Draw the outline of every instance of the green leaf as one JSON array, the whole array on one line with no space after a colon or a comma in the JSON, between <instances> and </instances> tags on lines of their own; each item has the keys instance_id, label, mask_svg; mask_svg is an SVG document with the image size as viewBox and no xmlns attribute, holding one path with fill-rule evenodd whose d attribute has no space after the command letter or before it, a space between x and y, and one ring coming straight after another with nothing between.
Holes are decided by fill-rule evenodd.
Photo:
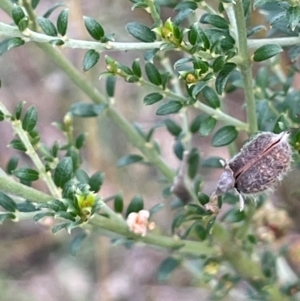
<instances>
[{"instance_id":1,"label":"green leaf","mask_svg":"<svg viewBox=\"0 0 300 301\"><path fill-rule=\"evenodd\" d=\"M194 13L194 10L190 8L187 8L187 9L179 11L179 13L174 17L172 21L174 22L172 23L178 26L181 23L186 19L188 18L190 14Z\"/></svg>"},{"instance_id":2,"label":"green leaf","mask_svg":"<svg viewBox=\"0 0 300 301\"><path fill-rule=\"evenodd\" d=\"M214 108L215 109L220 107L220 101L218 96L214 90L211 87L207 86L203 88L202 93L203 96L206 101L210 107Z\"/></svg>"},{"instance_id":3,"label":"green leaf","mask_svg":"<svg viewBox=\"0 0 300 301\"><path fill-rule=\"evenodd\" d=\"M265 4L269 2L273 2L273 0L254 0L253 7L253 9L257 9L256 8Z\"/></svg>"},{"instance_id":4,"label":"green leaf","mask_svg":"<svg viewBox=\"0 0 300 301\"><path fill-rule=\"evenodd\" d=\"M101 40L101 39L104 35L105 34L103 29L101 25L94 19L90 17L84 16L84 20L85 26L87 30L91 36L92 37L96 40Z\"/></svg>"},{"instance_id":5,"label":"green leaf","mask_svg":"<svg viewBox=\"0 0 300 301\"><path fill-rule=\"evenodd\" d=\"M202 216L207 215L210 213L202 206L200 206L196 204L187 204L184 208L187 213L193 215L197 215Z\"/></svg>"},{"instance_id":6,"label":"green leaf","mask_svg":"<svg viewBox=\"0 0 300 301\"><path fill-rule=\"evenodd\" d=\"M65 205L62 201L56 200L54 198L54 200L47 203L43 203L38 205L38 209L42 209L47 208L45 209L50 209L56 212L61 211L66 211L67 209L67 205Z\"/></svg>"},{"instance_id":7,"label":"green leaf","mask_svg":"<svg viewBox=\"0 0 300 301\"><path fill-rule=\"evenodd\" d=\"M198 39L198 23L196 23L192 25L188 33L188 39L191 45L195 45L197 43Z\"/></svg>"},{"instance_id":8,"label":"green leaf","mask_svg":"<svg viewBox=\"0 0 300 301\"><path fill-rule=\"evenodd\" d=\"M224 214L224 215L221 219L224 221L234 223L239 222L245 219L245 211L240 211L240 209L234 208L232 208Z\"/></svg>"},{"instance_id":9,"label":"green leaf","mask_svg":"<svg viewBox=\"0 0 300 301\"><path fill-rule=\"evenodd\" d=\"M223 67L224 66L226 61L226 57L224 56L220 56L218 57L214 60L213 65L212 67L214 72L216 73L220 71Z\"/></svg>"},{"instance_id":10,"label":"green leaf","mask_svg":"<svg viewBox=\"0 0 300 301\"><path fill-rule=\"evenodd\" d=\"M196 116L192 122L191 121L190 129L191 133L195 133L199 131L201 124L205 119L206 117L207 119L207 115L203 114L199 114L201 115Z\"/></svg>"},{"instance_id":11,"label":"green leaf","mask_svg":"<svg viewBox=\"0 0 300 301\"><path fill-rule=\"evenodd\" d=\"M76 255L82 243L87 237L88 236L86 232L84 232L77 234L72 240L70 246L70 251L73 256L77 256Z\"/></svg>"},{"instance_id":12,"label":"green leaf","mask_svg":"<svg viewBox=\"0 0 300 301\"><path fill-rule=\"evenodd\" d=\"M163 95L158 93L151 93L147 95L144 98L144 103L147 105L151 105L163 99Z\"/></svg>"},{"instance_id":13,"label":"green leaf","mask_svg":"<svg viewBox=\"0 0 300 301\"><path fill-rule=\"evenodd\" d=\"M68 23L68 21L69 9L63 9L58 16L57 21L57 29L58 33L62 36L65 36L66 34Z\"/></svg>"},{"instance_id":14,"label":"green leaf","mask_svg":"<svg viewBox=\"0 0 300 301\"><path fill-rule=\"evenodd\" d=\"M72 221L75 221L75 219L74 215L70 212L62 211L57 211L59 212L55 213L54 217L56 218L54 219L64 219Z\"/></svg>"},{"instance_id":15,"label":"green leaf","mask_svg":"<svg viewBox=\"0 0 300 301\"><path fill-rule=\"evenodd\" d=\"M269 44L259 47L254 53L253 60L257 62L263 61L268 59L274 56L283 51L283 50L280 45L274 44Z\"/></svg>"},{"instance_id":16,"label":"green leaf","mask_svg":"<svg viewBox=\"0 0 300 301\"><path fill-rule=\"evenodd\" d=\"M59 224L53 227L52 229L52 233L55 234L59 231L63 229L66 229L70 224L70 222L66 222L66 223Z\"/></svg>"},{"instance_id":17,"label":"green leaf","mask_svg":"<svg viewBox=\"0 0 300 301\"><path fill-rule=\"evenodd\" d=\"M296 5L297 6L292 6L287 9L286 14L287 19L290 27L291 27L292 30L294 30L296 26L297 26L300 20L300 6Z\"/></svg>"},{"instance_id":18,"label":"green leaf","mask_svg":"<svg viewBox=\"0 0 300 301\"><path fill-rule=\"evenodd\" d=\"M19 21L18 27L21 32L23 32L27 27L28 29L29 21L28 17L23 18L20 22Z\"/></svg>"},{"instance_id":19,"label":"green leaf","mask_svg":"<svg viewBox=\"0 0 300 301\"><path fill-rule=\"evenodd\" d=\"M175 155L176 155L179 160L182 160L183 156L183 154L184 150L185 150L183 145L179 139L178 142L177 140L173 147Z\"/></svg>"},{"instance_id":20,"label":"green leaf","mask_svg":"<svg viewBox=\"0 0 300 301\"><path fill-rule=\"evenodd\" d=\"M65 42L61 39L54 39L48 42L50 43L50 44L54 46L61 46L65 44Z\"/></svg>"},{"instance_id":21,"label":"green leaf","mask_svg":"<svg viewBox=\"0 0 300 301\"><path fill-rule=\"evenodd\" d=\"M157 109L156 114L157 115L166 115L175 113L179 112L183 105L181 102L177 101L170 101L168 102L163 104Z\"/></svg>"},{"instance_id":22,"label":"green leaf","mask_svg":"<svg viewBox=\"0 0 300 301\"><path fill-rule=\"evenodd\" d=\"M206 239L208 232L207 234L207 229L205 229L202 225L198 224L196 224L193 228L193 230L197 235L199 237L200 241L202 241Z\"/></svg>"},{"instance_id":23,"label":"green leaf","mask_svg":"<svg viewBox=\"0 0 300 301\"><path fill-rule=\"evenodd\" d=\"M0 206L1 206L6 210L10 212L15 212L17 208L17 204L8 196L5 194L1 192L0 193Z\"/></svg>"},{"instance_id":24,"label":"green leaf","mask_svg":"<svg viewBox=\"0 0 300 301\"><path fill-rule=\"evenodd\" d=\"M201 136L207 136L211 133L215 126L217 122L218 121L214 118L210 116L209 116L204 120L202 121L200 127L199 132Z\"/></svg>"},{"instance_id":25,"label":"green leaf","mask_svg":"<svg viewBox=\"0 0 300 301\"><path fill-rule=\"evenodd\" d=\"M45 34L49 36L57 36L57 31L54 25L50 20L43 17L39 17L38 16L37 21L39 25L42 29Z\"/></svg>"},{"instance_id":26,"label":"green leaf","mask_svg":"<svg viewBox=\"0 0 300 301\"><path fill-rule=\"evenodd\" d=\"M32 106L27 110L22 122L22 126L23 130L28 131L26 132L31 132L34 128L35 127L37 122L38 116L37 110L35 106Z\"/></svg>"},{"instance_id":27,"label":"green leaf","mask_svg":"<svg viewBox=\"0 0 300 301\"><path fill-rule=\"evenodd\" d=\"M117 165L118 167L122 167L126 166L139 162L143 161L143 157L139 155L133 154L122 157L118 160Z\"/></svg>"},{"instance_id":28,"label":"green leaf","mask_svg":"<svg viewBox=\"0 0 300 301\"><path fill-rule=\"evenodd\" d=\"M33 9L36 9L37 5L38 5L40 0L31 0L31 5Z\"/></svg>"},{"instance_id":29,"label":"green leaf","mask_svg":"<svg viewBox=\"0 0 300 301\"><path fill-rule=\"evenodd\" d=\"M39 172L30 168L22 167L23 168L16 169L13 171L12 172L13 175L22 180L28 181L30 182L35 181L39 179Z\"/></svg>"},{"instance_id":30,"label":"green leaf","mask_svg":"<svg viewBox=\"0 0 300 301\"><path fill-rule=\"evenodd\" d=\"M87 173L82 169L77 169L75 173L76 178L77 178L80 183L88 184L89 181L89 177Z\"/></svg>"},{"instance_id":31,"label":"green leaf","mask_svg":"<svg viewBox=\"0 0 300 301\"><path fill-rule=\"evenodd\" d=\"M120 213L122 214L124 206L123 196L120 194L118 194L114 199L114 208L115 212Z\"/></svg>"},{"instance_id":32,"label":"green leaf","mask_svg":"<svg viewBox=\"0 0 300 301\"><path fill-rule=\"evenodd\" d=\"M193 148L190 152L188 158L188 176L192 179L197 175L199 167L200 160L200 156L197 149L195 148Z\"/></svg>"},{"instance_id":33,"label":"green leaf","mask_svg":"<svg viewBox=\"0 0 300 301\"><path fill-rule=\"evenodd\" d=\"M161 75L155 66L151 62L147 62L145 66L145 70L148 78L151 83L158 86L162 84L162 79Z\"/></svg>"},{"instance_id":34,"label":"green leaf","mask_svg":"<svg viewBox=\"0 0 300 301\"><path fill-rule=\"evenodd\" d=\"M86 141L86 134L83 133L81 134L76 138L75 145L77 149L81 149L85 143ZM53 154L55 158L57 156L57 152L55 155Z\"/></svg>"},{"instance_id":35,"label":"green leaf","mask_svg":"<svg viewBox=\"0 0 300 301\"><path fill-rule=\"evenodd\" d=\"M192 95L193 98L197 98L198 95L203 89L205 87L207 83L203 81L198 82L196 85L193 86Z\"/></svg>"},{"instance_id":36,"label":"green leaf","mask_svg":"<svg viewBox=\"0 0 300 301\"><path fill-rule=\"evenodd\" d=\"M89 70L94 66L95 66L98 61L100 57L100 54L96 51L92 49L90 49L85 53L83 61L83 71L85 72Z\"/></svg>"},{"instance_id":37,"label":"green leaf","mask_svg":"<svg viewBox=\"0 0 300 301\"><path fill-rule=\"evenodd\" d=\"M126 213L126 219L130 213L133 212L138 212L144 208L144 202L142 197L140 196L134 196L131 201L127 208Z\"/></svg>"},{"instance_id":38,"label":"green leaf","mask_svg":"<svg viewBox=\"0 0 300 301\"><path fill-rule=\"evenodd\" d=\"M229 23L227 20L220 16L211 14L205 14L201 16L200 22L204 24L209 24L218 28L223 29L228 29L229 27Z\"/></svg>"},{"instance_id":39,"label":"green leaf","mask_svg":"<svg viewBox=\"0 0 300 301\"><path fill-rule=\"evenodd\" d=\"M114 97L116 81L116 77L114 76L108 76L106 80L106 91L108 96L110 97Z\"/></svg>"},{"instance_id":40,"label":"green leaf","mask_svg":"<svg viewBox=\"0 0 300 301\"><path fill-rule=\"evenodd\" d=\"M34 204L29 201L24 201L26 202L18 203L17 206L17 210L21 212L27 212L25 213L32 212L39 211L39 210Z\"/></svg>"},{"instance_id":41,"label":"green leaf","mask_svg":"<svg viewBox=\"0 0 300 301\"><path fill-rule=\"evenodd\" d=\"M24 18L26 17L26 16L23 10L20 6L15 4L13 7L12 12L12 17L16 25L18 26L20 21Z\"/></svg>"},{"instance_id":42,"label":"green leaf","mask_svg":"<svg viewBox=\"0 0 300 301\"><path fill-rule=\"evenodd\" d=\"M67 6L64 3L60 2L61 3L57 3L55 4L46 11L43 15L44 18L49 18L50 16L57 8Z\"/></svg>"},{"instance_id":43,"label":"green leaf","mask_svg":"<svg viewBox=\"0 0 300 301\"><path fill-rule=\"evenodd\" d=\"M177 136L181 133L182 129L180 125L179 125L174 121L170 119L166 119L164 122L168 130L172 135Z\"/></svg>"},{"instance_id":44,"label":"green leaf","mask_svg":"<svg viewBox=\"0 0 300 301\"><path fill-rule=\"evenodd\" d=\"M144 25L137 22L131 22L126 25L126 30L134 37L139 40L143 42L153 42L156 40L156 36L154 32L148 27Z\"/></svg>"},{"instance_id":45,"label":"green leaf","mask_svg":"<svg viewBox=\"0 0 300 301\"><path fill-rule=\"evenodd\" d=\"M0 122L4 120L5 119L5 115L0 109ZM0 80L0 89L1 87L1 78Z\"/></svg>"},{"instance_id":46,"label":"green leaf","mask_svg":"<svg viewBox=\"0 0 300 301\"><path fill-rule=\"evenodd\" d=\"M266 277L276 279L277 275L277 259L271 251L267 250L265 250L261 256L261 268L263 272Z\"/></svg>"},{"instance_id":47,"label":"green leaf","mask_svg":"<svg viewBox=\"0 0 300 301\"><path fill-rule=\"evenodd\" d=\"M194 27L197 33L198 38L197 39L197 44L195 45L203 46L205 49L209 49L210 47L210 42L207 36L203 30L199 25L200 24L196 23L195 22Z\"/></svg>"},{"instance_id":48,"label":"green leaf","mask_svg":"<svg viewBox=\"0 0 300 301\"><path fill-rule=\"evenodd\" d=\"M4 54L13 48L18 47L26 43L25 42L25 41L20 38L16 37L16 38L7 39L3 40L0 44L0 55L2 55Z\"/></svg>"},{"instance_id":49,"label":"green leaf","mask_svg":"<svg viewBox=\"0 0 300 301\"><path fill-rule=\"evenodd\" d=\"M200 192L199 194L198 192L198 199L199 203L203 206L209 202L209 196L205 194Z\"/></svg>"},{"instance_id":50,"label":"green leaf","mask_svg":"<svg viewBox=\"0 0 300 301\"><path fill-rule=\"evenodd\" d=\"M17 217L12 213L3 213L5 214L0 214L0 224L2 224L5 220L9 219L13 220Z\"/></svg>"},{"instance_id":51,"label":"green leaf","mask_svg":"<svg viewBox=\"0 0 300 301\"><path fill-rule=\"evenodd\" d=\"M226 63L218 74L216 78L215 87L218 94L220 95L222 94L228 79L231 72L236 68L236 64L234 63Z\"/></svg>"},{"instance_id":52,"label":"green leaf","mask_svg":"<svg viewBox=\"0 0 300 301\"><path fill-rule=\"evenodd\" d=\"M179 266L180 262L179 260L172 257L169 257L163 261L160 265L158 269L158 276L157 274L158 281L167 281L169 278L171 273Z\"/></svg>"},{"instance_id":53,"label":"green leaf","mask_svg":"<svg viewBox=\"0 0 300 301\"><path fill-rule=\"evenodd\" d=\"M140 61L137 57L137 59L135 59L132 65L132 70L135 76L137 76L139 79L142 75L142 73L140 65Z\"/></svg>"},{"instance_id":54,"label":"green leaf","mask_svg":"<svg viewBox=\"0 0 300 301\"><path fill-rule=\"evenodd\" d=\"M262 25L257 25L259 26L256 26L252 28L247 31L247 37L251 37L250 36L255 34L263 30L267 31L267 30L266 26Z\"/></svg>"},{"instance_id":55,"label":"green leaf","mask_svg":"<svg viewBox=\"0 0 300 301\"><path fill-rule=\"evenodd\" d=\"M203 161L202 162L201 166L203 167L214 168L222 168L224 167L222 163L220 162L225 161L222 158L218 157L210 157L208 158Z\"/></svg>"},{"instance_id":56,"label":"green leaf","mask_svg":"<svg viewBox=\"0 0 300 301\"><path fill-rule=\"evenodd\" d=\"M17 150L24 151L26 151L27 150L25 146L21 140L17 139L13 139L9 144L8 146L13 148Z\"/></svg>"},{"instance_id":57,"label":"green leaf","mask_svg":"<svg viewBox=\"0 0 300 301\"><path fill-rule=\"evenodd\" d=\"M36 222L45 217L53 217L55 213L53 212L43 212L39 213L38 212L35 216L34 214L33 220Z\"/></svg>"},{"instance_id":58,"label":"green leaf","mask_svg":"<svg viewBox=\"0 0 300 301\"><path fill-rule=\"evenodd\" d=\"M198 8L197 3L196 3L193 1L183 1L185 2L181 2L176 5L174 9L176 11L187 10L185 9L189 8L193 10L196 10Z\"/></svg>"},{"instance_id":59,"label":"green leaf","mask_svg":"<svg viewBox=\"0 0 300 301\"><path fill-rule=\"evenodd\" d=\"M100 190L103 183L105 174L103 172L99 172L94 173L90 178L88 182L89 186L90 186L90 190L94 192L98 192Z\"/></svg>"},{"instance_id":60,"label":"green leaf","mask_svg":"<svg viewBox=\"0 0 300 301\"><path fill-rule=\"evenodd\" d=\"M72 178L73 174L73 165L72 158L70 157L65 157L59 162L54 172L54 181L57 186L63 188L66 183Z\"/></svg>"},{"instance_id":61,"label":"green leaf","mask_svg":"<svg viewBox=\"0 0 300 301\"><path fill-rule=\"evenodd\" d=\"M70 111L74 116L83 117L95 117L97 116L105 110L107 106L106 104L98 104L82 102L78 102L78 103L73 104L70 109Z\"/></svg>"},{"instance_id":62,"label":"green leaf","mask_svg":"<svg viewBox=\"0 0 300 301\"><path fill-rule=\"evenodd\" d=\"M223 127L216 132L212 139L212 144L214 147L218 147L227 145L229 144L237 138L238 134L238 132L234 126L226 126L224 127Z\"/></svg>"},{"instance_id":63,"label":"green leaf","mask_svg":"<svg viewBox=\"0 0 300 301\"><path fill-rule=\"evenodd\" d=\"M159 211L166 206L164 205L166 204L160 203L155 205L149 209L150 215L151 216L158 212Z\"/></svg>"},{"instance_id":64,"label":"green leaf","mask_svg":"<svg viewBox=\"0 0 300 301\"><path fill-rule=\"evenodd\" d=\"M6 172L11 175L13 170L15 170L17 167L19 159L19 156L15 156L11 157L6 167Z\"/></svg>"}]
</instances>

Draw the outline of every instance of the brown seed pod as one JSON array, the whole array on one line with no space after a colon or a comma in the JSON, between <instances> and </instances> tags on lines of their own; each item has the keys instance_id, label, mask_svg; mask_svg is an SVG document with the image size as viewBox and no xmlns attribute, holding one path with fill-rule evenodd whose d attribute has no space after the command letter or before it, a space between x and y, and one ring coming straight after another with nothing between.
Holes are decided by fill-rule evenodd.
<instances>
[{"instance_id":1,"label":"brown seed pod","mask_svg":"<svg viewBox=\"0 0 300 301\"><path fill-rule=\"evenodd\" d=\"M292 152L288 140L288 132L283 132L279 134L275 134L270 132L261 132L243 146L240 152L229 161L226 165L223 173L218 183L217 188L214 194L219 195L224 193L234 188L240 195L241 210L243 209L244 203L241 194L256 194L272 188L276 181L280 180L290 167Z\"/></svg>"}]
</instances>

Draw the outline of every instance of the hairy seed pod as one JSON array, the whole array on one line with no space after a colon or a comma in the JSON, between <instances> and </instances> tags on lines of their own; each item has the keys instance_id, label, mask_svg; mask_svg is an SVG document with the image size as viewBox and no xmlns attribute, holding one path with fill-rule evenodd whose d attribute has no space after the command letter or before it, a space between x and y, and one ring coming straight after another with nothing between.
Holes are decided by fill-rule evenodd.
<instances>
[{"instance_id":1,"label":"hairy seed pod","mask_svg":"<svg viewBox=\"0 0 300 301\"><path fill-rule=\"evenodd\" d=\"M222 174L214 194L219 195L224 193L232 189L236 189L239 194L251 194L255 194L266 190L272 188L276 181L280 180L290 167L292 152L288 140L288 132L283 132L279 134L275 134L270 132L262 132L255 136L254 138L244 145L240 152L229 161L226 165L223 174ZM240 195L241 209L243 209L243 199Z\"/></svg>"}]
</instances>

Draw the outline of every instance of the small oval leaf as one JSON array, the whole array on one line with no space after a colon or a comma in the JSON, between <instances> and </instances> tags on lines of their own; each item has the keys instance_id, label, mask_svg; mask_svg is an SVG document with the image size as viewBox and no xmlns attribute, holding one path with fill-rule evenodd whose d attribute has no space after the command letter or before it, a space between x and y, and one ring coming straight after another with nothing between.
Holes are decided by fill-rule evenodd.
<instances>
[{"instance_id":1,"label":"small oval leaf","mask_svg":"<svg viewBox=\"0 0 300 301\"><path fill-rule=\"evenodd\" d=\"M35 106L32 106L27 110L22 122L22 126L23 130L28 131L26 132L31 132L34 128L35 127L37 122L38 116L37 110Z\"/></svg>"},{"instance_id":2,"label":"small oval leaf","mask_svg":"<svg viewBox=\"0 0 300 301\"><path fill-rule=\"evenodd\" d=\"M202 121L200 127L199 132L201 136L207 136L211 133L215 126L217 122L218 121L214 118L210 116L207 117L207 118Z\"/></svg>"},{"instance_id":3,"label":"small oval leaf","mask_svg":"<svg viewBox=\"0 0 300 301\"><path fill-rule=\"evenodd\" d=\"M98 61L100 57L100 54L96 51L92 49L90 49L85 53L83 61L83 71L87 71L91 69L94 65L95 66Z\"/></svg>"},{"instance_id":4,"label":"small oval leaf","mask_svg":"<svg viewBox=\"0 0 300 301\"><path fill-rule=\"evenodd\" d=\"M162 84L162 79L161 75L155 66L151 62L147 62L145 66L145 70L148 78L151 83L158 86Z\"/></svg>"},{"instance_id":5,"label":"small oval leaf","mask_svg":"<svg viewBox=\"0 0 300 301\"><path fill-rule=\"evenodd\" d=\"M83 232L76 235L71 242L70 247L70 251L73 256L77 256L76 255L82 243L87 237L88 236L86 232Z\"/></svg>"},{"instance_id":6,"label":"small oval leaf","mask_svg":"<svg viewBox=\"0 0 300 301\"><path fill-rule=\"evenodd\" d=\"M18 164L19 158L19 156L14 156L12 157L11 157L6 167L6 171L8 174L12 174L12 171L16 169Z\"/></svg>"},{"instance_id":7,"label":"small oval leaf","mask_svg":"<svg viewBox=\"0 0 300 301\"><path fill-rule=\"evenodd\" d=\"M39 179L39 175L38 171L28 168L24 167L22 168L16 169L11 173L14 175L18 178L22 180L28 181L30 182L35 181Z\"/></svg>"},{"instance_id":8,"label":"small oval leaf","mask_svg":"<svg viewBox=\"0 0 300 301\"><path fill-rule=\"evenodd\" d=\"M57 19L57 29L58 33L62 36L65 36L67 30L68 22L69 9L65 9L61 11Z\"/></svg>"},{"instance_id":9,"label":"small oval leaf","mask_svg":"<svg viewBox=\"0 0 300 301\"><path fill-rule=\"evenodd\" d=\"M91 103L79 102L74 104L73 104L70 109L70 111L74 116L83 117L95 117L97 116L104 111L107 106L106 104L97 104Z\"/></svg>"},{"instance_id":10,"label":"small oval leaf","mask_svg":"<svg viewBox=\"0 0 300 301\"><path fill-rule=\"evenodd\" d=\"M238 132L234 126L227 126L223 127L216 132L212 139L212 144L214 147L218 147L227 145L236 139L238 135Z\"/></svg>"},{"instance_id":11,"label":"small oval leaf","mask_svg":"<svg viewBox=\"0 0 300 301\"><path fill-rule=\"evenodd\" d=\"M105 34L103 29L101 25L94 19L90 17L84 16L84 20L85 26L91 36L96 40L101 40L101 39L104 35Z\"/></svg>"},{"instance_id":12,"label":"small oval leaf","mask_svg":"<svg viewBox=\"0 0 300 301\"><path fill-rule=\"evenodd\" d=\"M27 150L25 146L21 140L17 139L13 139L9 144L8 146L13 148L17 150L24 151L26 151Z\"/></svg>"},{"instance_id":13,"label":"small oval leaf","mask_svg":"<svg viewBox=\"0 0 300 301\"><path fill-rule=\"evenodd\" d=\"M119 194L114 198L114 208L115 212L120 213L124 212L123 211L124 205L123 196Z\"/></svg>"},{"instance_id":14,"label":"small oval leaf","mask_svg":"<svg viewBox=\"0 0 300 301\"><path fill-rule=\"evenodd\" d=\"M25 14L23 10L20 6L15 4L13 7L12 12L12 17L16 25L18 26L20 21L25 17Z\"/></svg>"},{"instance_id":15,"label":"small oval leaf","mask_svg":"<svg viewBox=\"0 0 300 301\"><path fill-rule=\"evenodd\" d=\"M163 95L162 95L158 93L153 93L146 95L144 98L144 103L147 105L151 105L163 99Z\"/></svg>"},{"instance_id":16,"label":"small oval leaf","mask_svg":"<svg viewBox=\"0 0 300 301\"><path fill-rule=\"evenodd\" d=\"M90 190L94 192L98 192L100 190L104 180L104 174L105 173L97 171L99 172L94 173L90 178L88 182L89 186L90 186Z\"/></svg>"},{"instance_id":17,"label":"small oval leaf","mask_svg":"<svg viewBox=\"0 0 300 301\"><path fill-rule=\"evenodd\" d=\"M224 29L228 29L229 27L229 23L227 20L220 16L211 14L205 14L201 17L200 22L204 24L209 24L214 26L218 28Z\"/></svg>"},{"instance_id":18,"label":"small oval leaf","mask_svg":"<svg viewBox=\"0 0 300 301\"><path fill-rule=\"evenodd\" d=\"M57 36L57 31L54 25L49 19L42 17L38 17L37 20L38 23L42 29L45 34L51 36Z\"/></svg>"},{"instance_id":19,"label":"small oval leaf","mask_svg":"<svg viewBox=\"0 0 300 301\"><path fill-rule=\"evenodd\" d=\"M179 112L183 105L181 102L177 101L170 101L167 103L162 104L158 109L157 108L156 115L166 115L175 113Z\"/></svg>"},{"instance_id":20,"label":"small oval leaf","mask_svg":"<svg viewBox=\"0 0 300 301\"><path fill-rule=\"evenodd\" d=\"M182 129L180 125L179 125L174 121L170 119L166 119L164 122L168 130L172 135L177 136L181 133Z\"/></svg>"},{"instance_id":21,"label":"small oval leaf","mask_svg":"<svg viewBox=\"0 0 300 301\"><path fill-rule=\"evenodd\" d=\"M180 262L179 260L171 257L169 257L163 261L160 265L158 269L158 275L157 277L159 281L165 281L169 279L171 273L179 266Z\"/></svg>"},{"instance_id":22,"label":"small oval leaf","mask_svg":"<svg viewBox=\"0 0 300 301\"><path fill-rule=\"evenodd\" d=\"M202 89L202 94L204 98L210 107L211 107L215 109L220 107L220 102L219 98L217 94L211 87L207 86Z\"/></svg>"},{"instance_id":23,"label":"small oval leaf","mask_svg":"<svg viewBox=\"0 0 300 301\"><path fill-rule=\"evenodd\" d=\"M144 208L144 202L142 197L137 195L133 197L129 205L128 206L126 213L126 217L132 212L138 212Z\"/></svg>"},{"instance_id":24,"label":"small oval leaf","mask_svg":"<svg viewBox=\"0 0 300 301\"><path fill-rule=\"evenodd\" d=\"M118 167L122 167L126 166L139 162L143 161L143 157L139 155L133 154L122 157L118 160L117 165Z\"/></svg>"},{"instance_id":25,"label":"small oval leaf","mask_svg":"<svg viewBox=\"0 0 300 301\"><path fill-rule=\"evenodd\" d=\"M280 45L274 44L268 44L270 45L265 45L258 48L254 53L253 60L257 62L263 61L268 59L274 56L283 51L283 50Z\"/></svg>"},{"instance_id":26,"label":"small oval leaf","mask_svg":"<svg viewBox=\"0 0 300 301\"><path fill-rule=\"evenodd\" d=\"M156 36L154 32L148 27L144 25L137 22L131 22L126 25L126 30L134 37L139 40L143 42L153 42L156 40Z\"/></svg>"},{"instance_id":27,"label":"small oval leaf","mask_svg":"<svg viewBox=\"0 0 300 301\"><path fill-rule=\"evenodd\" d=\"M215 86L217 92L220 96L222 94L228 79L231 72L236 68L236 64L234 63L226 63L223 67L218 74L216 79Z\"/></svg>"},{"instance_id":28,"label":"small oval leaf","mask_svg":"<svg viewBox=\"0 0 300 301\"><path fill-rule=\"evenodd\" d=\"M70 180L71 180L73 173L73 165L72 158L70 157L65 157L59 162L54 172L54 181L57 186L63 188L64 185Z\"/></svg>"},{"instance_id":29,"label":"small oval leaf","mask_svg":"<svg viewBox=\"0 0 300 301\"><path fill-rule=\"evenodd\" d=\"M5 194L1 192L0 193L0 206L1 206L6 210L10 212L15 212L17 208L17 204L8 196Z\"/></svg>"}]
</instances>

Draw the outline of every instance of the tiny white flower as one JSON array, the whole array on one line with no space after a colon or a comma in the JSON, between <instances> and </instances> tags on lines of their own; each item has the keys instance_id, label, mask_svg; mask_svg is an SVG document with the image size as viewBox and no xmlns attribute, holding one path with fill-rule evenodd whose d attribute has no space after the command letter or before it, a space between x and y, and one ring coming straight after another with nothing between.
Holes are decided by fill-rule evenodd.
<instances>
[{"instance_id":1,"label":"tiny white flower","mask_svg":"<svg viewBox=\"0 0 300 301\"><path fill-rule=\"evenodd\" d=\"M154 229L155 225L153 222L149 222L150 212L147 210L141 210L138 212L133 212L128 215L126 222L130 230L131 231L136 234L143 236L145 236L147 232L147 229L152 230Z\"/></svg>"}]
</instances>

